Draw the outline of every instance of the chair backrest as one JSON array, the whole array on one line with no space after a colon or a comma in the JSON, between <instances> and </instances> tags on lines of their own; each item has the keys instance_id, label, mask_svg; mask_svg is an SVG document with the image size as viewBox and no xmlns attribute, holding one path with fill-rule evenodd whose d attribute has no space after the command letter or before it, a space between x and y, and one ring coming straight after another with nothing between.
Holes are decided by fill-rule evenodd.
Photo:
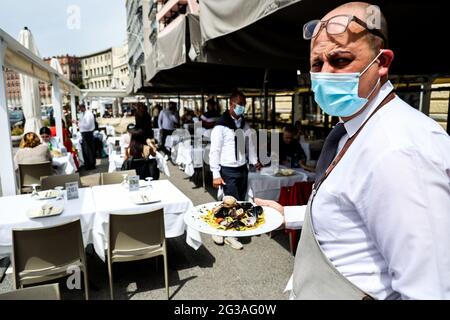
<instances>
[{"instance_id":1,"label":"chair backrest","mask_svg":"<svg viewBox=\"0 0 450 320\"><path fill-rule=\"evenodd\" d=\"M47 228L31 229L16 229L12 231L13 249L12 261L14 274L17 284L19 273L29 270L43 269L54 266L63 265L77 261L85 262L85 254L80 221L79 219L72 222Z\"/></svg>"},{"instance_id":2,"label":"chair backrest","mask_svg":"<svg viewBox=\"0 0 450 320\"><path fill-rule=\"evenodd\" d=\"M105 185L120 184L123 180L123 174L127 174L129 176L136 176L136 170L128 170L126 171L122 171L110 173L102 173L101 176L101 185Z\"/></svg>"},{"instance_id":3,"label":"chair backrest","mask_svg":"<svg viewBox=\"0 0 450 320\"><path fill-rule=\"evenodd\" d=\"M101 185L101 174L99 173L95 174L89 175L88 176L84 176L82 181L81 182L81 187L90 187L97 186Z\"/></svg>"},{"instance_id":4,"label":"chair backrest","mask_svg":"<svg viewBox=\"0 0 450 320\"><path fill-rule=\"evenodd\" d=\"M40 183L41 185L41 190L49 190L53 189L58 186L65 187L65 184L71 182L77 182L79 188L81 185L80 177L78 173L75 174L67 175L52 176L46 177L41 177Z\"/></svg>"},{"instance_id":5,"label":"chair backrest","mask_svg":"<svg viewBox=\"0 0 450 320\"><path fill-rule=\"evenodd\" d=\"M61 300L59 285L58 283L53 284L38 286L31 287L14 291L0 294L0 300Z\"/></svg>"},{"instance_id":6,"label":"chair backrest","mask_svg":"<svg viewBox=\"0 0 450 320\"><path fill-rule=\"evenodd\" d=\"M148 177L152 177L154 181L155 180L159 180L160 176L160 172L157 164L157 160L153 158L149 159L136 159L130 158L130 159L126 161L129 163L124 163L124 166L130 169L134 169L139 176L141 180L145 180Z\"/></svg>"},{"instance_id":7,"label":"chair backrest","mask_svg":"<svg viewBox=\"0 0 450 320\"><path fill-rule=\"evenodd\" d=\"M18 164L19 171L21 187L29 187L33 184L37 184L40 185L40 178L44 176L51 176L53 173L52 166L51 162L42 162L44 163L26 164Z\"/></svg>"},{"instance_id":8,"label":"chair backrest","mask_svg":"<svg viewBox=\"0 0 450 320\"><path fill-rule=\"evenodd\" d=\"M142 248L148 246L161 245L165 244L164 211L163 208L149 213L137 214L111 214L109 218L109 244L108 248L110 254L114 249L123 249Z\"/></svg>"}]
</instances>

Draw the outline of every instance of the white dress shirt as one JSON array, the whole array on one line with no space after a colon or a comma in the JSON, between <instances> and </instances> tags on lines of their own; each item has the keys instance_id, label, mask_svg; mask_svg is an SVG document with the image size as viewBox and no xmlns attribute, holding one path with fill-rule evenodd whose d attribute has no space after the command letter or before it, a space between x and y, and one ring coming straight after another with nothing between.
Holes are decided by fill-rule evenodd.
<instances>
[{"instance_id":1,"label":"white dress shirt","mask_svg":"<svg viewBox=\"0 0 450 320\"><path fill-rule=\"evenodd\" d=\"M81 117L79 121L79 126L80 132L93 132L95 129L95 119L93 114L90 110L86 110L85 112L81 114Z\"/></svg>"},{"instance_id":2,"label":"white dress shirt","mask_svg":"<svg viewBox=\"0 0 450 320\"><path fill-rule=\"evenodd\" d=\"M177 118L173 113L168 110L162 110L160 114L158 120L158 124L160 129L169 130L175 130L175 126L178 122Z\"/></svg>"},{"instance_id":3,"label":"white dress shirt","mask_svg":"<svg viewBox=\"0 0 450 320\"><path fill-rule=\"evenodd\" d=\"M343 275L364 291L379 299L450 299L450 139L446 132L434 121L396 97L377 112L368 122L340 162L321 186L312 205L313 226L322 249L333 264ZM339 149L353 135L392 89L392 84L388 81L363 113L344 124L347 132L340 142Z\"/></svg>"},{"instance_id":4,"label":"white dress shirt","mask_svg":"<svg viewBox=\"0 0 450 320\"><path fill-rule=\"evenodd\" d=\"M221 177L220 171L222 166L236 168L241 167L247 164L247 160L245 154L239 154L236 160L236 151L235 132L227 127L218 125L213 128L211 135L211 142L209 160L210 164L210 168L213 174L213 180ZM246 122L245 125L242 129L246 138L248 137L248 152L249 164L256 165L258 160L257 155L256 140L255 132L254 130L251 130L249 125ZM234 119L237 128L241 127L242 118L237 119L239 120Z\"/></svg>"}]
</instances>

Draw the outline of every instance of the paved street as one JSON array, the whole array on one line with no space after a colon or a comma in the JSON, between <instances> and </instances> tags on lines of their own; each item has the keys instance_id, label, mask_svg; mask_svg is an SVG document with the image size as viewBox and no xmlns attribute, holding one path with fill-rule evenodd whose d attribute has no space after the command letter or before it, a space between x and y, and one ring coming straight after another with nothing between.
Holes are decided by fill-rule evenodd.
<instances>
[{"instance_id":1,"label":"paved street","mask_svg":"<svg viewBox=\"0 0 450 320\"><path fill-rule=\"evenodd\" d=\"M211 237L202 235L204 245L197 252L187 245L184 237L168 240L168 254L170 291L171 299L177 300L192 299L198 300L211 299L223 300L232 299L253 299L258 300L275 299L287 299L288 295L283 292L292 271L294 261L289 251L287 235L278 231L272 239L267 235L243 239L244 247L243 251L237 251L228 246L219 247L213 243ZM165 299L165 295L162 258L157 260L153 259L147 261L118 264L114 265L115 279L115 293L116 299ZM107 268L95 255L88 254L88 270L91 283L91 299L109 299ZM213 197L202 189L192 189L193 185L177 167L171 166L171 181L194 202L194 205L214 201ZM11 274L7 274L0 286L0 292L8 291L13 289L13 280ZM83 299L83 292L71 291L64 289L62 298L69 299ZM96 171L106 171L107 160L102 160ZM83 183L89 184L89 178L82 177ZM61 287L65 287L65 281L61 281ZM82 172L82 176L93 172ZM166 178L163 174L162 179Z\"/></svg>"}]
</instances>

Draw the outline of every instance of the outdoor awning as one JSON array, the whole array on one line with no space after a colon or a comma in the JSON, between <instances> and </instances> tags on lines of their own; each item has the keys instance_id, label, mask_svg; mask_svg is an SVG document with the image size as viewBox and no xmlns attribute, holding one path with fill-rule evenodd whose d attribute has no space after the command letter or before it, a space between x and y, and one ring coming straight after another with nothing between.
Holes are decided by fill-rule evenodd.
<instances>
[{"instance_id":1,"label":"outdoor awning","mask_svg":"<svg viewBox=\"0 0 450 320\"><path fill-rule=\"evenodd\" d=\"M309 60L310 42L302 39L302 27L308 21L321 18L329 11L348 0L231 0L227 1L204 0L200 1L202 43L204 47L205 60L210 63L216 63L239 66L298 69L303 73L309 72ZM447 22L448 14L437 1L408 0L400 1L375 0L369 2L379 5L386 16L389 26L390 48L394 50L396 57L392 70L393 74L450 74L450 61L446 57L446 45L442 38L442 32L448 30Z\"/></svg>"},{"instance_id":2,"label":"outdoor awning","mask_svg":"<svg viewBox=\"0 0 450 320\"><path fill-rule=\"evenodd\" d=\"M146 85L137 92L142 93L162 93L173 94L182 93L186 94L203 92L214 93L228 93L236 88L245 88L262 89L266 69L243 66L231 66L207 62L201 48L201 37L199 15L188 14L177 19L169 30L165 30L160 33L146 61ZM295 70L288 73L275 71L271 73L271 89L289 89L297 86L297 75Z\"/></svg>"},{"instance_id":3,"label":"outdoor awning","mask_svg":"<svg viewBox=\"0 0 450 320\"><path fill-rule=\"evenodd\" d=\"M25 48L8 34L1 29L0 30L0 40L3 39L8 43L5 56L5 66L20 73L33 77L48 83L52 83L52 76L55 75L58 77L61 89L66 92L69 92L76 95L80 95L80 89L66 78L57 74L57 72L53 69L40 58Z\"/></svg>"}]
</instances>

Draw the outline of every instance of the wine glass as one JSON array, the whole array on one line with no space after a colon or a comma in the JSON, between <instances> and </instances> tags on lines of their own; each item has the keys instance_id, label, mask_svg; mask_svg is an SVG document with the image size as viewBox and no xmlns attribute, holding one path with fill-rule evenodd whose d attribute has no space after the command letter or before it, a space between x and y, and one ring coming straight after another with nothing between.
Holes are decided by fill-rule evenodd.
<instances>
[{"instance_id":1,"label":"wine glass","mask_svg":"<svg viewBox=\"0 0 450 320\"><path fill-rule=\"evenodd\" d=\"M57 191L58 195L56 199L56 201L64 199L63 198L63 193L64 187L60 186L56 186L55 189Z\"/></svg>"},{"instance_id":2,"label":"wine glass","mask_svg":"<svg viewBox=\"0 0 450 320\"><path fill-rule=\"evenodd\" d=\"M126 186L128 183L128 179L127 181L128 177L128 174L122 174L123 180L121 184L123 185L121 186Z\"/></svg>"},{"instance_id":3,"label":"wine glass","mask_svg":"<svg viewBox=\"0 0 450 320\"><path fill-rule=\"evenodd\" d=\"M31 196L33 198L37 198L39 196L37 190L37 186L38 188L39 184L32 184L31 186L33 189Z\"/></svg>"},{"instance_id":4,"label":"wine glass","mask_svg":"<svg viewBox=\"0 0 450 320\"><path fill-rule=\"evenodd\" d=\"M153 178L151 177L146 177L145 179L147 182L146 190L149 191L153 190L152 189L151 181L153 181Z\"/></svg>"}]
</instances>

